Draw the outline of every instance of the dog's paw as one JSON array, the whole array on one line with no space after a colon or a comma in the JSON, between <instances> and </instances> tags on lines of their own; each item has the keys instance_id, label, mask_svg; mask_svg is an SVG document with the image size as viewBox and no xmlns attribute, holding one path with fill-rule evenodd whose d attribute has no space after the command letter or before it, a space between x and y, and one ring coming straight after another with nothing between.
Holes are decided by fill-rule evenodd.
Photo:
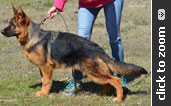
<instances>
[{"instance_id":1,"label":"dog's paw","mask_svg":"<svg viewBox=\"0 0 171 106\"><path fill-rule=\"evenodd\" d=\"M41 91L39 91L34 94L37 96L46 96L48 94Z\"/></svg>"},{"instance_id":2,"label":"dog's paw","mask_svg":"<svg viewBox=\"0 0 171 106\"><path fill-rule=\"evenodd\" d=\"M121 99L115 98L111 101L116 102L121 102Z\"/></svg>"}]
</instances>

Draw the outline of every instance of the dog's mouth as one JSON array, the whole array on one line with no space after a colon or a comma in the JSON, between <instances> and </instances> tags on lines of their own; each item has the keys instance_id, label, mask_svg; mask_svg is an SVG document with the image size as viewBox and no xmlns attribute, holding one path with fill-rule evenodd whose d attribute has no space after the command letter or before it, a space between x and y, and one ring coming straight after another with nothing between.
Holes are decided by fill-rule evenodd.
<instances>
[{"instance_id":1,"label":"dog's mouth","mask_svg":"<svg viewBox=\"0 0 171 106\"><path fill-rule=\"evenodd\" d=\"M9 33L4 30L1 30L1 34L2 34L7 37L16 36L18 34L14 33Z\"/></svg>"},{"instance_id":2,"label":"dog's mouth","mask_svg":"<svg viewBox=\"0 0 171 106\"><path fill-rule=\"evenodd\" d=\"M5 35L5 31L3 30L2 29L1 34Z\"/></svg>"}]
</instances>

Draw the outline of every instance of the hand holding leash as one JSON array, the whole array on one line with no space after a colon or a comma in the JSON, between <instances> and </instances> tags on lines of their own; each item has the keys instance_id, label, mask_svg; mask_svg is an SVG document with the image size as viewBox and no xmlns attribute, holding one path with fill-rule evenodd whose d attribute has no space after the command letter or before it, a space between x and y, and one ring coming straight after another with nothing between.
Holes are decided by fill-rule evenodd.
<instances>
[{"instance_id":1,"label":"hand holding leash","mask_svg":"<svg viewBox=\"0 0 171 106\"><path fill-rule=\"evenodd\" d=\"M55 17L58 13L58 9L55 7L51 7L48 12L48 18L51 19Z\"/></svg>"},{"instance_id":2,"label":"hand holding leash","mask_svg":"<svg viewBox=\"0 0 171 106\"><path fill-rule=\"evenodd\" d=\"M58 11L56 7L53 7L49 9L48 13L48 17L44 18L40 23L40 25L43 25L44 23L47 19L51 19L55 17L53 16L57 16L55 15L59 14L64 22L67 32L69 32L69 30L65 20L62 14L59 12Z\"/></svg>"}]
</instances>

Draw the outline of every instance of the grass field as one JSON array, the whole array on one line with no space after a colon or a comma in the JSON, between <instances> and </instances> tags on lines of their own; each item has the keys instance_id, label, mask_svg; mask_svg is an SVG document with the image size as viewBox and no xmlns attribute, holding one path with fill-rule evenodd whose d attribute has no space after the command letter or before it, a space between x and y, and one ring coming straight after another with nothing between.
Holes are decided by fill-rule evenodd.
<instances>
[{"instance_id":1,"label":"grass field","mask_svg":"<svg viewBox=\"0 0 171 106\"><path fill-rule=\"evenodd\" d=\"M41 89L40 77L38 68L32 64L27 60L21 47L17 41L15 37L11 38L7 38L0 34L0 106L151 106L151 72L150 74L151 67L151 15L150 11L151 7L151 3L150 0L125 0L124 5L121 26L121 33L122 41L124 46L124 50L125 62L136 64L141 66L145 68L149 73L148 75L143 75L128 83L132 92L130 95L125 95L124 101L120 103L116 103L112 102L112 98L116 96L113 92L107 96L98 96L98 92L102 91L102 86L94 83L88 78L83 79L83 91L75 97L66 97L61 95L63 91L68 82L67 80L60 80L67 78L72 77L70 70L62 70L60 71L54 70L53 79L53 86L51 92L48 96L44 97L36 97L34 93ZM17 7L21 6L30 18L35 22L40 22L43 18L47 16L47 12L53 3L53 0L0 0L0 31L8 24L8 20L12 18L13 14L12 12L11 5L13 5ZM103 10L101 10L95 23L91 40L97 43L110 55L110 48L107 39L107 34L105 26L105 22ZM77 16L78 0L68 0L65 6L64 12L62 13L65 19L71 33L77 33ZM59 31L66 31L64 23L61 17L57 16L52 20L47 20L43 26L44 29L47 29Z\"/></svg>"}]
</instances>

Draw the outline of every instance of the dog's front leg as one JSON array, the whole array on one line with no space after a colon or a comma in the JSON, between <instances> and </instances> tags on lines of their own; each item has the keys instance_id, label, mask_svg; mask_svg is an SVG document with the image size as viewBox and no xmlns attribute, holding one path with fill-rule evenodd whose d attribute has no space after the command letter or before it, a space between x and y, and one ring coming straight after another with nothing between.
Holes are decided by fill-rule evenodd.
<instances>
[{"instance_id":1,"label":"dog's front leg","mask_svg":"<svg viewBox=\"0 0 171 106\"><path fill-rule=\"evenodd\" d=\"M52 73L53 69L51 65L49 64L46 64L42 65L39 67L41 72L40 71L41 77L42 86L41 91L36 92L36 95L39 96L43 96L48 95L49 92L51 88L52 84Z\"/></svg>"}]
</instances>

